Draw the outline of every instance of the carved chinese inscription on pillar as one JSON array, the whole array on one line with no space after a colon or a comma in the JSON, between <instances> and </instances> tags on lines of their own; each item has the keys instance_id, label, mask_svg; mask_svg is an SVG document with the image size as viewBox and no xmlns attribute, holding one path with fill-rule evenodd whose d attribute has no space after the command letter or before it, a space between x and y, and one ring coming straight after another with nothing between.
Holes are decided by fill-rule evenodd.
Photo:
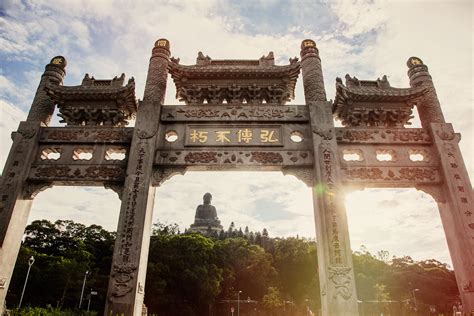
<instances>
[{"instance_id":1,"label":"carved chinese inscription on pillar","mask_svg":"<svg viewBox=\"0 0 474 316\"><path fill-rule=\"evenodd\" d=\"M472 207L470 204L470 198L471 194L470 188L465 186L465 179L461 176L462 174L460 163L457 158L456 152L457 152L452 144L446 144L445 147L447 154L448 162L448 166L451 172L449 174L450 179L454 186L455 191L458 198L458 202L464 215L470 219L472 215ZM468 227L474 231L474 222L468 224Z\"/></svg>"},{"instance_id":2,"label":"carved chinese inscription on pillar","mask_svg":"<svg viewBox=\"0 0 474 316\"><path fill-rule=\"evenodd\" d=\"M257 127L251 126L232 126L230 127L225 125L219 126L187 125L186 127L185 146L283 146L281 126L261 126Z\"/></svg>"},{"instance_id":3,"label":"carved chinese inscription on pillar","mask_svg":"<svg viewBox=\"0 0 474 316\"><path fill-rule=\"evenodd\" d=\"M143 172L143 166L145 153L145 149L141 147L138 152L138 158L136 167L133 175L134 179L132 189L129 195L128 203L126 208L125 215L124 225L123 225L121 234L122 238L120 242L120 252L121 258L123 263L128 263L130 260L130 247L132 246L132 242L134 230L134 226L135 216L137 205L137 200L140 188L141 179Z\"/></svg>"},{"instance_id":4,"label":"carved chinese inscription on pillar","mask_svg":"<svg viewBox=\"0 0 474 316\"><path fill-rule=\"evenodd\" d=\"M333 154L331 150L327 149L322 149L323 167L323 178L326 186L326 190L324 193L325 201L331 221L329 229L330 229L330 243L332 250L331 257L330 255L331 261L335 264L342 264L342 254L341 245L339 237L338 218L336 211L335 203L334 198L334 185L332 164L333 162Z\"/></svg>"}]
</instances>

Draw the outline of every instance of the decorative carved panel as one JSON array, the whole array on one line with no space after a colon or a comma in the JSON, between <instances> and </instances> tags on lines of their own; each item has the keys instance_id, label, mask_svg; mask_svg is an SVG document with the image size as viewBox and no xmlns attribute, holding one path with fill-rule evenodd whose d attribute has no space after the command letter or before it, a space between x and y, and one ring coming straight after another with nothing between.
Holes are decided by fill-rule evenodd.
<instances>
[{"instance_id":1,"label":"decorative carved panel","mask_svg":"<svg viewBox=\"0 0 474 316\"><path fill-rule=\"evenodd\" d=\"M307 107L303 105L284 106L266 105L253 106L247 105L232 105L210 106L173 106L169 105L162 108L161 120L166 122L179 121L270 121L274 122L279 121L297 122L309 120Z\"/></svg>"},{"instance_id":2,"label":"decorative carved panel","mask_svg":"<svg viewBox=\"0 0 474 316\"><path fill-rule=\"evenodd\" d=\"M420 128L410 128L390 129L368 128L336 128L336 138L339 143L377 143L400 144L431 144L432 140L427 130Z\"/></svg>"},{"instance_id":3,"label":"decorative carved panel","mask_svg":"<svg viewBox=\"0 0 474 316\"><path fill-rule=\"evenodd\" d=\"M96 127L70 127L66 128L60 127L49 127L47 128L42 128L41 131L40 142L56 143L61 143L65 142L70 143L81 143L85 142L96 143L130 143L132 138L133 128L118 128Z\"/></svg>"},{"instance_id":4,"label":"decorative carved panel","mask_svg":"<svg viewBox=\"0 0 474 316\"><path fill-rule=\"evenodd\" d=\"M363 183L368 187L414 187L420 184L439 184L441 181L441 176L439 170L436 168L422 167L348 167L342 169L343 181L349 184L354 183Z\"/></svg>"},{"instance_id":5,"label":"decorative carved panel","mask_svg":"<svg viewBox=\"0 0 474 316\"><path fill-rule=\"evenodd\" d=\"M307 151L271 151L257 149L248 151L239 150L235 151L207 150L200 151L196 150L174 151L159 151L156 156L154 164L167 166L172 165L190 166L209 165L218 165L239 166L243 167L248 166L312 166L312 153Z\"/></svg>"},{"instance_id":6,"label":"decorative carved panel","mask_svg":"<svg viewBox=\"0 0 474 316\"><path fill-rule=\"evenodd\" d=\"M79 182L97 182L98 184L104 181L124 181L126 166L91 165L33 165L28 178L33 181L43 180L41 181L68 183L73 184Z\"/></svg>"}]
</instances>

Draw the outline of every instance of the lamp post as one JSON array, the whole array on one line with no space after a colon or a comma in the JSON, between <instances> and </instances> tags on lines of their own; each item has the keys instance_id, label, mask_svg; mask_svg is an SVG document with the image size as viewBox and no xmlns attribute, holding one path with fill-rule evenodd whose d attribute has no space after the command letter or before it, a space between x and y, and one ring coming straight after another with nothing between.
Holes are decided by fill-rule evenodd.
<instances>
[{"instance_id":1,"label":"lamp post","mask_svg":"<svg viewBox=\"0 0 474 316\"><path fill-rule=\"evenodd\" d=\"M416 294L414 294L420 290L418 289L413 289L412 291L412 295L414 300L415 310L416 311L418 312L416 297Z\"/></svg>"},{"instance_id":2,"label":"lamp post","mask_svg":"<svg viewBox=\"0 0 474 316\"><path fill-rule=\"evenodd\" d=\"M21 307L22 302L23 298L27 283L31 267L34 263L35 260L33 256L31 256L28 261L28 265L29 265L26 276L23 289L22 292L18 308L19 310Z\"/></svg>"},{"instance_id":3,"label":"lamp post","mask_svg":"<svg viewBox=\"0 0 474 316\"><path fill-rule=\"evenodd\" d=\"M87 277L89 273L88 269L85 273L82 287L81 296L80 295L79 309L81 308L83 297L84 289Z\"/></svg>"},{"instance_id":4,"label":"lamp post","mask_svg":"<svg viewBox=\"0 0 474 316\"><path fill-rule=\"evenodd\" d=\"M240 316L240 294L243 292L239 290L237 295L238 297L237 313L237 316Z\"/></svg>"}]
</instances>

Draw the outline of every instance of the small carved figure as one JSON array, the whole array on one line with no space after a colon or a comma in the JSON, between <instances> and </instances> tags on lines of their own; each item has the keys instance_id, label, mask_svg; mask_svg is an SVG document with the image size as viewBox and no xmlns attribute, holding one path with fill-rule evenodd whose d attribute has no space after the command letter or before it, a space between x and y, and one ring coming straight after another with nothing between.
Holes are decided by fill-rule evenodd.
<instances>
[{"instance_id":1,"label":"small carved figure","mask_svg":"<svg viewBox=\"0 0 474 316\"><path fill-rule=\"evenodd\" d=\"M346 82L346 86L351 87L355 86L359 86L360 84L359 80L356 76L352 77L348 74L345 75Z\"/></svg>"}]
</instances>

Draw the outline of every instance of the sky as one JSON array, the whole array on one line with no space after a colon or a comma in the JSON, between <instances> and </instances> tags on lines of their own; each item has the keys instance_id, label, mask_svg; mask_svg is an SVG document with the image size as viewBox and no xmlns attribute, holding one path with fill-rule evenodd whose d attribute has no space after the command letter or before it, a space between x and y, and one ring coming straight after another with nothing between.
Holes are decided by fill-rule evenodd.
<instances>
[{"instance_id":1,"label":"sky","mask_svg":"<svg viewBox=\"0 0 474 316\"><path fill-rule=\"evenodd\" d=\"M385 74L394 87L408 87L406 60L412 56L419 56L429 68L447 121L453 123L455 130L463 135L460 145L471 179L474 171L473 144L473 7L471 1L363 1L258 0L246 1L217 0L173 1L70 1L39 0L23 1L1 0L0 5L0 170L4 164L11 144L10 135L26 117L45 65L56 55L64 55L68 62L65 85L79 85L85 73L105 79L124 73L135 78L137 98L142 98L149 59L155 39L166 38L170 41L172 55L181 59L181 64L194 64L198 51L217 59L257 59L273 50L277 64L287 64L290 57L299 56L300 41L307 38L315 40L320 51L328 99L335 97L335 79L348 73L362 79L374 80ZM267 228L272 237L298 236L315 238L311 190L293 176L285 176L277 172L189 172L182 176L175 176L156 189L154 222L178 223L183 231L193 222L195 210L205 192L211 192L219 217L226 229L233 220L236 226L256 231ZM357 251L363 244L372 254L384 249L397 256L408 255L418 260L434 258L449 264L450 258L436 204L430 196L414 189L372 189L352 193L345 197L352 248ZM103 188L83 187L55 187L39 194L35 200L29 219L69 219L89 225L98 224L109 230L116 230L120 202L115 192ZM169 79L165 104L177 104L173 82ZM301 75L296 87L296 97L290 104L304 104ZM419 126L415 118L414 127Z\"/></svg>"}]
</instances>

